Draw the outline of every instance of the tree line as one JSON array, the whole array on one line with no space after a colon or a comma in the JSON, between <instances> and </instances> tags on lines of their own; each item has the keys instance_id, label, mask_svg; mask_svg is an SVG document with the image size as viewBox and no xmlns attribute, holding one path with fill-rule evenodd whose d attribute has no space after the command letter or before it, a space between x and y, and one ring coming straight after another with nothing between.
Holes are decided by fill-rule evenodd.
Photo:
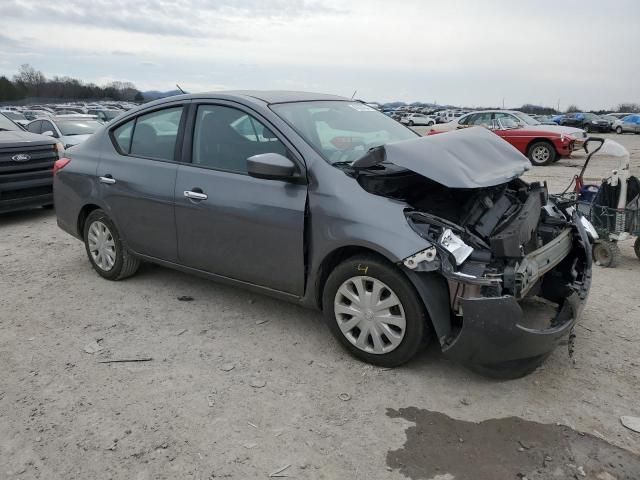
<instances>
[{"instance_id":1,"label":"tree line","mask_svg":"<svg viewBox=\"0 0 640 480\"><path fill-rule=\"evenodd\" d=\"M16 75L11 80L5 76L0 76L0 101L15 101L32 97L55 98L72 100L93 99L91 100L106 99L120 101L143 101L143 97L140 91L130 82L114 81L102 87L92 83L85 83L80 80L65 76L61 77L55 76L49 79L40 71L27 64L23 64Z\"/></svg>"}]
</instances>

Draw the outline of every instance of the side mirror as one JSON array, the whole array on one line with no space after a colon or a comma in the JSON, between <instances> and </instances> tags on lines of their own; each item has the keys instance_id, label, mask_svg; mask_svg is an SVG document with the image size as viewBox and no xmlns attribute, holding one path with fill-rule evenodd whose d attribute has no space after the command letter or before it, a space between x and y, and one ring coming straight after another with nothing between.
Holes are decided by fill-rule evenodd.
<instances>
[{"instance_id":1,"label":"side mirror","mask_svg":"<svg viewBox=\"0 0 640 480\"><path fill-rule=\"evenodd\" d=\"M290 180L294 175L296 171L296 166L291 160L280 154L276 153L266 153L252 156L247 159L247 171L250 176L257 178L275 180Z\"/></svg>"},{"instance_id":2,"label":"side mirror","mask_svg":"<svg viewBox=\"0 0 640 480\"><path fill-rule=\"evenodd\" d=\"M47 136L51 137L54 137L55 135L53 131L49 130L44 132L41 134Z\"/></svg>"}]
</instances>

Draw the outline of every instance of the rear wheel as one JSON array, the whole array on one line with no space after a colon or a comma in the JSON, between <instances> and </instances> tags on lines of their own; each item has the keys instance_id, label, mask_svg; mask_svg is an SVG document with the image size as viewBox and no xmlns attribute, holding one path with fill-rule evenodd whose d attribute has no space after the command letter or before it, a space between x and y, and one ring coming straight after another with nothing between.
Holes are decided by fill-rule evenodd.
<instances>
[{"instance_id":1,"label":"rear wheel","mask_svg":"<svg viewBox=\"0 0 640 480\"><path fill-rule=\"evenodd\" d=\"M537 141L530 145L528 152L528 157L532 164L536 166L540 166L547 165L554 162L557 156L557 153L553 145L546 141Z\"/></svg>"},{"instance_id":2,"label":"rear wheel","mask_svg":"<svg viewBox=\"0 0 640 480\"><path fill-rule=\"evenodd\" d=\"M356 357L366 362L385 367L395 367L408 361L413 357L428 338L429 326L426 312L423 304L412 284L397 268L381 259L371 255L363 255L350 258L336 267L327 280L323 293L323 310L325 319L332 333L345 348Z\"/></svg>"},{"instance_id":3,"label":"rear wheel","mask_svg":"<svg viewBox=\"0 0 640 480\"><path fill-rule=\"evenodd\" d=\"M618 126L615 130L617 134L622 134L623 132L623 131L622 127Z\"/></svg>"},{"instance_id":4,"label":"rear wheel","mask_svg":"<svg viewBox=\"0 0 640 480\"><path fill-rule=\"evenodd\" d=\"M113 223L103 210L98 209L91 212L85 221L84 232L84 237L86 252L95 271L104 278L111 280L120 280L135 274L141 262L131 254L122 243L119 233Z\"/></svg>"},{"instance_id":5,"label":"rear wheel","mask_svg":"<svg viewBox=\"0 0 640 480\"><path fill-rule=\"evenodd\" d=\"M620 262L621 253L617 242L607 241L599 241L594 244L593 249L592 249L594 262L598 265L607 268L615 268Z\"/></svg>"}]
</instances>

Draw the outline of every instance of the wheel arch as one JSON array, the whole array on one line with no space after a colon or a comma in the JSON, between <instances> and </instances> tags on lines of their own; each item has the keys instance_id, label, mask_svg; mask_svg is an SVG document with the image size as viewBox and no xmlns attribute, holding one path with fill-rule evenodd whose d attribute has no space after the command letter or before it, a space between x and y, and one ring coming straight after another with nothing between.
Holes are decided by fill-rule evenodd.
<instances>
[{"instance_id":1,"label":"wheel arch","mask_svg":"<svg viewBox=\"0 0 640 480\"><path fill-rule=\"evenodd\" d=\"M90 214L92 212L96 210L101 208L100 206L92 203L83 206L80 211L78 215L77 222L77 226L76 224L78 234L80 238L84 238L84 229L86 220Z\"/></svg>"},{"instance_id":2,"label":"wheel arch","mask_svg":"<svg viewBox=\"0 0 640 480\"><path fill-rule=\"evenodd\" d=\"M317 308L322 310L322 298L325 284L332 270L342 262L354 256L364 254L372 255L396 267L411 283L425 308L430 325L434 330L441 344L450 336L452 329L451 316L449 302L449 289L446 279L437 272L425 272L417 273L400 266L380 252L368 247L351 245L337 248L327 254L321 263L316 276L316 280L314 301Z\"/></svg>"}]
</instances>

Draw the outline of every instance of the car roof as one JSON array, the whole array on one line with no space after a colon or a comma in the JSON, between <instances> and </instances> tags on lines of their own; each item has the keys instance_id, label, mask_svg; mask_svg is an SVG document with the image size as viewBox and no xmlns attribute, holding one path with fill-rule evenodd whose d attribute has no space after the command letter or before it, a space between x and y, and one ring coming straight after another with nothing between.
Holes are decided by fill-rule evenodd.
<instances>
[{"instance_id":1,"label":"car roof","mask_svg":"<svg viewBox=\"0 0 640 480\"><path fill-rule=\"evenodd\" d=\"M246 99L255 99L260 100L268 104L314 101L351 101L348 98L330 94L314 93L310 92L275 90L268 91L252 90L234 90L230 91L224 91L187 94L168 97L143 105L145 106L166 103L178 100L199 99L219 99L243 97Z\"/></svg>"}]
</instances>

